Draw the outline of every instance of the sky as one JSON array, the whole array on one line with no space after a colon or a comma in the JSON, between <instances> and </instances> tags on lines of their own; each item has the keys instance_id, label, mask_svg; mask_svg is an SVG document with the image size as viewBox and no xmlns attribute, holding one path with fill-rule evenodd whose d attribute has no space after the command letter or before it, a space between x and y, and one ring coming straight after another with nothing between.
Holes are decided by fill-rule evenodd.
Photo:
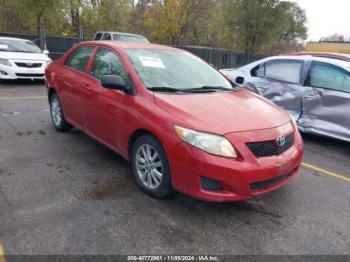
<instances>
[{"instance_id":1,"label":"sky","mask_svg":"<svg viewBox=\"0 0 350 262\"><path fill-rule=\"evenodd\" d=\"M319 41L320 38L326 36L336 33L348 36L350 36L350 0L289 0L299 3L302 9L305 9L308 20L307 25L308 29L308 41Z\"/></svg>"}]
</instances>

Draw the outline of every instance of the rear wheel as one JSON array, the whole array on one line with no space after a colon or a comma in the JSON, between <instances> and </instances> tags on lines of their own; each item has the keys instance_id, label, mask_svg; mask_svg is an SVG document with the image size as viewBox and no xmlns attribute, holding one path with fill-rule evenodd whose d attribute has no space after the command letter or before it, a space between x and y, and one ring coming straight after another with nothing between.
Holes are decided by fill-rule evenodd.
<instances>
[{"instance_id":1,"label":"rear wheel","mask_svg":"<svg viewBox=\"0 0 350 262\"><path fill-rule=\"evenodd\" d=\"M50 98L50 110L52 122L55 128L56 129L61 132L65 132L69 131L72 127L68 122L66 122L62 108L60 101L56 93L53 93Z\"/></svg>"},{"instance_id":2,"label":"rear wheel","mask_svg":"<svg viewBox=\"0 0 350 262\"><path fill-rule=\"evenodd\" d=\"M168 161L164 150L161 144L154 136L150 135L143 135L135 141L132 150L132 157L131 162L134 175L137 182L140 187L148 194L155 197L160 198L164 197L168 195L173 191L171 187L170 178L170 173Z\"/></svg>"}]
</instances>

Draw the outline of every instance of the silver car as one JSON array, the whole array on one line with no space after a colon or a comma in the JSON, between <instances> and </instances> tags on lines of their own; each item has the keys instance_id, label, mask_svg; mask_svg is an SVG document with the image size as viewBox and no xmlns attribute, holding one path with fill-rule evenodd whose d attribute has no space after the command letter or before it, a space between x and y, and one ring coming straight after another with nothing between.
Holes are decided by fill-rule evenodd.
<instances>
[{"instance_id":1,"label":"silver car","mask_svg":"<svg viewBox=\"0 0 350 262\"><path fill-rule=\"evenodd\" d=\"M350 63L336 59L310 56L276 56L263 59L234 70L226 69L220 71L227 76L239 86L246 88L270 100L290 113L297 122L301 132L321 135L343 140L350 142Z\"/></svg>"}]
</instances>

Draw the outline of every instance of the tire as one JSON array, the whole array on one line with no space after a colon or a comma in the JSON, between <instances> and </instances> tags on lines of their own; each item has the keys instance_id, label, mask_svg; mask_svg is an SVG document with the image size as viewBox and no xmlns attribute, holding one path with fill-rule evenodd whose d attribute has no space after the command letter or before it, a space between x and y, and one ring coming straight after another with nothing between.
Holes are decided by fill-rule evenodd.
<instances>
[{"instance_id":1,"label":"tire","mask_svg":"<svg viewBox=\"0 0 350 262\"><path fill-rule=\"evenodd\" d=\"M153 197L162 198L168 195L173 192L171 187L170 176L170 172L168 160L165 152L161 143L153 136L148 134L142 136L137 139L133 145L132 150L131 163L133 172L136 180L139 186L144 192Z\"/></svg>"},{"instance_id":2,"label":"tire","mask_svg":"<svg viewBox=\"0 0 350 262\"><path fill-rule=\"evenodd\" d=\"M60 132L65 132L69 131L72 127L68 122L66 122L62 108L60 101L56 93L53 93L50 98L50 112L51 118L54 128Z\"/></svg>"}]
</instances>

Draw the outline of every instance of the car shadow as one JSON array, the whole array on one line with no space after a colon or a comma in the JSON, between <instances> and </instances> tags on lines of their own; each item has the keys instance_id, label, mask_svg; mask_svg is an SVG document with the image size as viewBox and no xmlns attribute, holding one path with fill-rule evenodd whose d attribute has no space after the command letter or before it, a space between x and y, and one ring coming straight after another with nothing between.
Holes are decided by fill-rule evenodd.
<instances>
[{"instance_id":1,"label":"car shadow","mask_svg":"<svg viewBox=\"0 0 350 262\"><path fill-rule=\"evenodd\" d=\"M282 217L280 214L268 208L266 202L283 201L288 198L286 191L282 188L276 190L268 194L253 198L249 200L236 202L209 202L196 199L178 192L175 192L166 197L161 199L157 199L147 195L138 187L132 172L130 163L126 160L105 146L96 141L77 129L74 129L67 134L74 136L74 140L83 143L88 143L92 144L94 149L90 152L92 155L87 157L95 157L94 169L98 169L101 162L105 165L112 166L116 171L110 174L113 176L98 176L86 187L81 190L76 196L79 199L84 201L95 200L118 200L122 198L137 198L143 200L140 202L145 202L163 210L168 210L172 209L181 212L203 212L206 210L211 210L215 213L243 213L241 212L249 213L262 214L275 219Z\"/></svg>"},{"instance_id":2,"label":"car shadow","mask_svg":"<svg viewBox=\"0 0 350 262\"><path fill-rule=\"evenodd\" d=\"M28 79L18 79L16 80L0 80L0 86L18 86L20 85L22 87L29 86L33 86L44 85L46 81L37 79L32 80Z\"/></svg>"},{"instance_id":3,"label":"car shadow","mask_svg":"<svg viewBox=\"0 0 350 262\"><path fill-rule=\"evenodd\" d=\"M346 154L350 154L350 142L340 140L328 137L302 133L302 137L304 141L306 147L310 144L314 146L322 148L326 148L328 150L334 151Z\"/></svg>"}]
</instances>

